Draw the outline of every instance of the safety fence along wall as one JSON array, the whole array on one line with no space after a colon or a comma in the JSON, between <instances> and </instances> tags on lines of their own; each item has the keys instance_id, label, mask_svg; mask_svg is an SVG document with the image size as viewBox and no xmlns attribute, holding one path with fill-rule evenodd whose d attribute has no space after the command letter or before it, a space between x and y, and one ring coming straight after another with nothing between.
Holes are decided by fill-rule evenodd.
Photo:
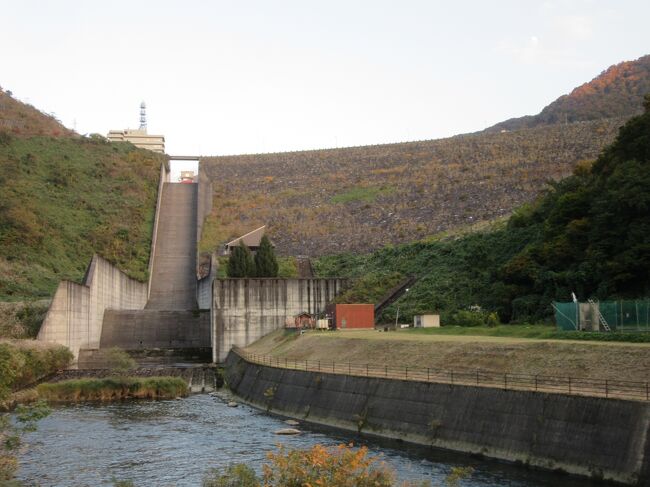
<instances>
[{"instance_id":1,"label":"safety fence along wall","mask_svg":"<svg viewBox=\"0 0 650 487\"><path fill-rule=\"evenodd\" d=\"M58 287L37 338L42 341L53 342L66 346L77 357L80 348L98 348L100 340L105 309L126 310L143 309L147 300L148 288L147 284L132 279L101 257L95 255L92 259L82 283L78 284L68 281L62 281Z\"/></svg>"},{"instance_id":2,"label":"safety fence along wall","mask_svg":"<svg viewBox=\"0 0 650 487\"><path fill-rule=\"evenodd\" d=\"M250 361L233 350L226 361L226 380L231 390L243 400L264 410L310 422L341 428L360 434L368 434L509 461L601 479L610 479L629 485L650 486L650 403L646 402L491 387L358 375L320 370L303 370L264 365ZM563 484L560 477L556 485Z\"/></svg>"},{"instance_id":3,"label":"safety fence along wall","mask_svg":"<svg viewBox=\"0 0 650 487\"><path fill-rule=\"evenodd\" d=\"M498 388L505 390L515 390L624 399L650 402L650 381L630 381L582 378L563 376L535 375L512 373L499 373L487 370L474 370L434 369L425 367L391 366L384 364L377 364L327 361L323 360L296 360L252 353L238 347L233 347L233 351L248 362L279 368L354 376L393 379L420 382L433 382L443 384Z\"/></svg>"}]
</instances>

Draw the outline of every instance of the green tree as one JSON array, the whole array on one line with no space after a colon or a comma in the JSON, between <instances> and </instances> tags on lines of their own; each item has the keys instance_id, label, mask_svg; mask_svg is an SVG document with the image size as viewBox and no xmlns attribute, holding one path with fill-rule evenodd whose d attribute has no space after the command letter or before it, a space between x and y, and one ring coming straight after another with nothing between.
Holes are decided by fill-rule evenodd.
<instances>
[{"instance_id":1,"label":"green tree","mask_svg":"<svg viewBox=\"0 0 650 487\"><path fill-rule=\"evenodd\" d=\"M259 248L255 256L256 277L277 277L279 268L274 249L268 237L264 235L261 240Z\"/></svg>"},{"instance_id":2,"label":"green tree","mask_svg":"<svg viewBox=\"0 0 650 487\"><path fill-rule=\"evenodd\" d=\"M510 226L530 226L536 235L523 250L516 254L500 270L506 283L518 286L518 296L527 296L528 302L539 302L538 315L542 312L542 306L554 299L567 299L571 291L575 291L581 299L596 297L601 299L642 297L650 292L650 246L647 239L650 228L650 97L645 96L645 113L628 121L621 129L615 142L605 149L591 167L579 166L571 177L552 184L552 188L535 206L511 219Z\"/></svg>"},{"instance_id":3,"label":"green tree","mask_svg":"<svg viewBox=\"0 0 650 487\"><path fill-rule=\"evenodd\" d=\"M255 263L249 248L240 240L240 245L232 249L228 262L228 277L234 278L253 277L255 274Z\"/></svg>"}]
</instances>

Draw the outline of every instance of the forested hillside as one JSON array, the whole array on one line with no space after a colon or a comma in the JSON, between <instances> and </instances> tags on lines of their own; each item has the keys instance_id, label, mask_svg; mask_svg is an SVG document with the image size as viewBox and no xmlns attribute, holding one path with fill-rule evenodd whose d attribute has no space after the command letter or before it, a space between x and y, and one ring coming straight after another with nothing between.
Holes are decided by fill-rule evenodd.
<instances>
[{"instance_id":1,"label":"forested hillside","mask_svg":"<svg viewBox=\"0 0 650 487\"><path fill-rule=\"evenodd\" d=\"M206 223L201 248L205 251L266 223L279 254L316 256L345 251L366 252L391 244L405 243L444 231L506 216L516 207L536 197L549 180L557 180L570 174L577 162L596 158L602 147L611 142L623 121L618 118L503 133L466 135L444 139L408 143L298 152L202 158L201 163L211 177L215 188L214 211Z\"/></svg>"},{"instance_id":2,"label":"forested hillside","mask_svg":"<svg viewBox=\"0 0 650 487\"><path fill-rule=\"evenodd\" d=\"M572 176L554 184L534 203L521 206L508 221L483 232L437 238L395 247L388 247L368 255L352 253L323 257L316 262L317 274L362 277L357 288L375 287L375 295L381 295L383 282L395 281L396 275L416 275L421 278L404 297L385 312L384 319L393 320L398 305L405 320L417 312L441 311L446 324L469 321L467 313L489 321L489 312L496 312L502 321L536 320L551 314L551 300L568 301L574 291L582 301L591 297L600 299L647 297L650 293L650 139L650 97L646 97L644 114L630 120L620 131L614 143L605 149L593 164L585 161L576 167ZM469 310L483 309L483 315Z\"/></svg>"},{"instance_id":3,"label":"forested hillside","mask_svg":"<svg viewBox=\"0 0 650 487\"><path fill-rule=\"evenodd\" d=\"M64 136L72 133L36 110L11 99L11 103L0 104L0 120L12 119L16 113L24 113L26 122L21 131L0 129L0 300L20 300L51 296L60 279L81 280L93 253L99 253L135 278L146 279L159 169L164 157L128 144L111 144L103 140ZM41 133L55 135L59 137L32 134ZM7 101L6 93L0 100Z\"/></svg>"},{"instance_id":4,"label":"forested hillside","mask_svg":"<svg viewBox=\"0 0 650 487\"><path fill-rule=\"evenodd\" d=\"M620 117L627 118L640 114L643 97L650 92L650 54L633 61L625 62L612 66L591 81L576 88L569 94L562 96L546 107L537 115L511 119L495 125L485 131L496 132L503 130L517 130L544 125L594 120L613 117Z\"/></svg>"}]
</instances>

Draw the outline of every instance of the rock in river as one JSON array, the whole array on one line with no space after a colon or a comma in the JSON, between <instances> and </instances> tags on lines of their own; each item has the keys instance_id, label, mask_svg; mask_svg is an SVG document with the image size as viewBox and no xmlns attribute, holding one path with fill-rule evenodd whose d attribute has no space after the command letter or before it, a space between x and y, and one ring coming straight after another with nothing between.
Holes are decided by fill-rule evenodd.
<instances>
[{"instance_id":1,"label":"rock in river","mask_svg":"<svg viewBox=\"0 0 650 487\"><path fill-rule=\"evenodd\" d=\"M275 434L278 435L297 435L301 433L301 431L297 429L291 428L284 428L286 429L281 429L276 431Z\"/></svg>"}]
</instances>

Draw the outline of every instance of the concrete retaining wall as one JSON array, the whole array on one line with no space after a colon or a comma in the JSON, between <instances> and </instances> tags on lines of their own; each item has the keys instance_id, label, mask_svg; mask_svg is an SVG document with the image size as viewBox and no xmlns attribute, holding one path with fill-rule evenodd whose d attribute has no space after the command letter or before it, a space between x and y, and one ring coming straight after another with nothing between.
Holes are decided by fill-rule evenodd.
<instances>
[{"instance_id":1,"label":"concrete retaining wall","mask_svg":"<svg viewBox=\"0 0 650 487\"><path fill-rule=\"evenodd\" d=\"M197 301L199 309L211 309L212 305L212 284L216 276L217 271L216 267L217 259L216 253L213 253L210 257L210 265L208 274L199 280L197 284Z\"/></svg>"},{"instance_id":2,"label":"concrete retaining wall","mask_svg":"<svg viewBox=\"0 0 650 487\"><path fill-rule=\"evenodd\" d=\"M118 347L127 350L160 349L198 349L202 348L210 349L210 311L186 310L158 310L146 309L133 311L125 310L107 310L104 315L100 345L101 348Z\"/></svg>"},{"instance_id":3,"label":"concrete retaining wall","mask_svg":"<svg viewBox=\"0 0 650 487\"><path fill-rule=\"evenodd\" d=\"M346 281L339 279L218 279L213 281L212 334L213 360L218 363L225 361L228 353L233 345L244 347L271 332L283 327L287 318L291 318L301 312L316 314L324 312L326 306L341 290Z\"/></svg>"},{"instance_id":4,"label":"concrete retaining wall","mask_svg":"<svg viewBox=\"0 0 650 487\"><path fill-rule=\"evenodd\" d=\"M149 264L148 269L148 274L149 274L147 295L149 295L151 288L151 281L153 274L153 269L154 261L158 230L159 216L161 209L161 205L164 183L170 182L170 171L169 162L167 161L161 165L158 189L156 206L152 236Z\"/></svg>"},{"instance_id":5,"label":"concrete retaining wall","mask_svg":"<svg viewBox=\"0 0 650 487\"><path fill-rule=\"evenodd\" d=\"M205 219L212 212L213 194L213 187L212 182L207 173L203 163L199 161L198 180L197 216L197 242L200 242L201 238L203 224Z\"/></svg>"},{"instance_id":6,"label":"concrete retaining wall","mask_svg":"<svg viewBox=\"0 0 650 487\"><path fill-rule=\"evenodd\" d=\"M320 424L462 452L478 454L493 458L518 462L547 469L560 469L573 474L614 480L632 485L649 485L650 477L650 404L641 402L441 384L358 377L275 368L251 364L232 352L228 355L226 379L231 389L246 402L270 411Z\"/></svg>"},{"instance_id":7,"label":"concrete retaining wall","mask_svg":"<svg viewBox=\"0 0 650 487\"><path fill-rule=\"evenodd\" d=\"M38 335L38 340L57 343L68 347L77 358L80 348L97 348L101 337L103 317L105 309L142 309L147 302L148 285L132 279L101 257L95 255L92 259L82 283L78 284L68 281L62 281L58 287Z\"/></svg>"}]
</instances>

